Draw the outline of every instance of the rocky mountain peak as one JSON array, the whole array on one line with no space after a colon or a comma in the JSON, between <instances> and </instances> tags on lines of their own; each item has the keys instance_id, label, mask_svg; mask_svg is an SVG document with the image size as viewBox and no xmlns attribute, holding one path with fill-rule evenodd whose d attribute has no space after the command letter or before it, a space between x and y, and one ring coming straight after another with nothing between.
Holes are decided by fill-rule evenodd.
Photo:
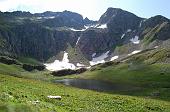
<instances>
[{"instance_id":1,"label":"rocky mountain peak","mask_svg":"<svg viewBox=\"0 0 170 112\"><path fill-rule=\"evenodd\" d=\"M121 9L112 8L108 8L106 12L100 17L99 22L102 24L106 23L112 18L114 18Z\"/></svg>"},{"instance_id":2,"label":"rocky mountain peak","mask_svg":"<svg viewBox=\"0 0 170 112\"><path fill-rule=\"evenodd\" d=\"M64 11L59 14L60 16L69 17L76 19L80 19L83 20L83 16L77 13L65 10L66 11Z\"/></svg>"},{"instance_id":3,"label":"rocky mountain peak","mask_svg":"<svg viewBox=\"0 0 170 112\"><path fill-rule=\"evenodd\" d=\"M132 13L129 12L118 8L108 8L106 12L103 14L99 20L99 24L107 24L107 26L110 32L112 32L112 35L117 35L117 36L125 32L129 29L134 30L139 26L140 22L143 18L141 18Z\"/></svg>"},{"instance_id":4,"label":"rocky mountain peak","mask_svg":"<svg viewBox=\"0 0 170 112\"><path fill-rule=\"evenodd\" d=\"M34 15L29 12L23 11L16 11L12 12L4 12L3 14L11 16L24 17L32 17L30 16Z\"/></svg>"},{"instance_id":5,"label":"rocky mountain peak","mask_svg":"<svg viewBox=\"0 0 170 112\"><path fill-rule=\"evenodd\" d=\"M146 28L147 27L151 27L151 28L157 25L161 24L165 22L170 22L170 20L167 18L161 15L157 15L157 16L152 17L148 19L144 22Z\"/></svg>"},{"instance_id":6,"label":"rocky mountain peak","mask_svg":"<svg viewBox=\"0 0 170 112\"><path fill-rule=\"evenodd\" d=\"M87 25L92 25L97 23L97 21L90 20L90 19L86 17L84 20L84 24Z\"/></svg>"},{"instance_id":7,"label":"rocky mountain peak","mask_svg":"<svg viewBox=\"0 0 170 112\"><path fill-rule=\"evenodd\" d=\"M99 22L102 24L107 23L114 19L118 19L122 17L130 17L128 18L133 17L138 17L132 13L129 12L121 9L119 8L108 8L106 12L100 17Z\"/></svg>"},{"instance_id":8,"label":"rocky mountain peak","mask_svg":"<svg viewBox=\"0 0 170 112\"><path fill-rule=\"evenodd\" d=\"M45 17L56 16L60 13L58 12L46 11L47 12L40 13L36 13L33 15L38 16L44 16Z\"/></svg>"}]
</instances>

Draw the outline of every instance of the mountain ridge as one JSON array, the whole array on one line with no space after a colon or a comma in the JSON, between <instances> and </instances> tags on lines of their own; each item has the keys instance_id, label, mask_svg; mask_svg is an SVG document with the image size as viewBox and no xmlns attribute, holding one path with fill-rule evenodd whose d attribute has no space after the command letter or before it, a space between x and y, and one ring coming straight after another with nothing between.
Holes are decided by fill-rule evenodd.
<instances>
[{"instance_id":1,"label":"mountain ridge","mask_svg":"<svg viewBox=\"0 0 170 112\"><path fill-rule=\"evenodd\" d=\"M1 40L0 44L1 54L4 55L11 55L15 57L19 57L22 56L35 58L43 62L48 62L48 60L54 61L54 57L62 62L62 55L64 55L64 51L68 53L69 64L70 63L76 64L80 63L89 66L91 61L91 63L99 63L108 61L112 59L123 58L129 55L142 51L146 49L150 49L160 47L168 47L170 39L169 33L170 27L170 20L167 18L159 15L147 19L139 17L134 14L124 10L115 8L108 8L108 10L102 15L98 21L92 21L87 18L83 19L83 18L80 14L68 11L58 12L52 12L48 11L43 13L32 14L28 12L17 11L15 12L0 12L0 40Z\"/></svg>"}]
</instances>

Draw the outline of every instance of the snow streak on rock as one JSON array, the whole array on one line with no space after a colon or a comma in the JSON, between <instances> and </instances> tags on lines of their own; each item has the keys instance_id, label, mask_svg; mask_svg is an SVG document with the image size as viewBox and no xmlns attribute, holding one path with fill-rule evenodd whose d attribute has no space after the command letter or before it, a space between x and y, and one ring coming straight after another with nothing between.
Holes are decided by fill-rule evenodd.
<instances>
[{"instance_id":1,"label":"snow streak on rock","mask_svg":"<svg viewBox=\"0 0 170 112\"><path fill-rule=\"evenodd\" d=\"M142 51L140 50L136 50L131 53L127 55L130 55L128 56L139 53L140 52Z\"/></svg>"},{"instance_id":2,"label":"snow streak on rock","mask_svg":"<svg viewBox=\"0 0 170 112\"><path fill-rule=\"evenodd\" d=\"M140 43L139 36L134 36L136 37L129 40L134 44L139 44Z\"/></svg>"},{"instance_id":3,"label":"snow streak on rock","mask_svg":"<svg viewBox=\"0 0 170 112\"><path fill-rule=\"evenodd\" d=\"M119 58L119 56L115 56L111 58L110 61L113 61Z\"/></svg>"},{"instance_id":4,"label":"snow streak on rock","mask_svg":"<svg viewBox=\"0 0 170 112\"><path fill-rule=\"evenodd\" d=\"M100 63L105 63L105 60L103 60L107 58L110 51L106 51L108 52L104 53L100 56L93 58L92 59L90 62L91 67L92 66Z\"/></svg>"}]
</instances>

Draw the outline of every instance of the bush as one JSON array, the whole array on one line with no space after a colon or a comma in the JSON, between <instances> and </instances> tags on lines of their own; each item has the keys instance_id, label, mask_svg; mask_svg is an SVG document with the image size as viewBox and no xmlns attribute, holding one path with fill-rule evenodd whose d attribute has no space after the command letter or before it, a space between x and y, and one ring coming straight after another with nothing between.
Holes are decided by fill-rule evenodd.
<instances>
[{"instance_id":1,"label":"bush","mask_svg":"<svg viewBox=\"0 0 170 112\"><path fill-rule=\"evenodd\" d=\"M45 66L43 65L36 65L35 64L34 69L40 70L38 71L43 71L45 68Z\"/></svg>"},{"instance_id":2,"label":"bush","mask_svg":"<svg viewBox=\"0 0 170 112\"><path fill-rule=\"evenodd\" d=\"M44 65L35 65L23 64L23 69L27 71L31 71L36 70L42 71L46 68L45 67Z\"/></svg>"},{"instance_id":3,"label":"bush","mask_svg":"<svg viewBox=\"0 0 170 112\"><path fill-rule=\"evenodd\" d=\"M8 57L1 56L0 58L0 62L5 64L12 65L12 64L21 65L17 60L13 59L12 59Z\"/></svg>"},{"instance_id":4,"label":"bush","mask_svg":"<svg viewBox=\"0 0 170 112\"><path fill-rule=\"evenodd\" d=\"M34 70L34 66L32 65L27 64L23 64L23 69L27 71L33 71Z\"/></svg>"},{"instance_id":5,"label":"bush","mask_svg":"<svg viewBox=\"0 0 170 112\"><path fill-rule=\"evenodd\" d=\"M80 74L86 71L88 69L84 68L79 68L81 69L74 70L68 69L57 71L52 72L51 74L54 76L63 76L75 74Z\"/></svg>"}]
</instances>

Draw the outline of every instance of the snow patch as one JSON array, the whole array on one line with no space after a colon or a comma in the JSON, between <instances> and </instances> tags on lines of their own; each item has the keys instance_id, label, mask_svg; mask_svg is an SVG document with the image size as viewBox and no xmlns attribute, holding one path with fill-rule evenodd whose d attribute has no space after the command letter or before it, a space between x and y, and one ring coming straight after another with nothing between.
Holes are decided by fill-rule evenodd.
<instances>
[{"instance_id":1,"label":"snow patch","mask_svg":"<svg viewBox=\"0 0 170 112\"><path fill-rule=\"evenodd\" d=\"M92 59L90 62L91 67L92 66L100 63L105 63L105 60L103 59L107 58L110 51L106 51L108 52L104 53L100 56L93 58Z\"/></svg>"},{"instance_id":2,"label":"snow patch","mask_svg":"<svg viewBox=\"0 0 170 112\"><path fill-rule=\"evenodd\" d=\"M80 37L78 37L78 39L76 43L76 45L77 45L80 39Z\"/></svg>"},{"instance_id":3,"label":"snow patch","mask_svg":"<svg viewBox=\"0 0 170 112\"><path fill-rule=\"evenodd\" d=\"M75 31L84 31L90 28L95 28L100 24L96 24L94 25L84 25L85 28L80 30L75 29L73 28L69 28L70 30Z\"/></svg>"},{"instance_id":4,"label":"snow patch","mask_svg":"<svg viewBox=\"0 0 170 112\"><path fill-rule=\"evenodd\" d=\"M85 31L87 29L83 29L79 30L73 28L69 28L70 30L75 31Z\"/></svg>"},{"instance_id":5,"label":"snow patch","mask_svg":"<svg viewBox=\"0 0 170 112\"><path fill-rule=\"evenodd\" d=\"M129 29L128 28L127 33L132 31L133 30Z\"/></svg>"},{"instance_id":6,"label":"snow patch","mask_svg":"<svg viewBox=\"0 0 170 112\"><path fill-rule=\"evenodd\" d=\"M38 100L34 101L30 101L32 104L37 105L35 104L40 103L40 101Z\"/></svg>"},{"instance_id":7,"label":"snow patch","mask_svg":"<svg viewBox=\"0 0 170 112\"><path fill-rule=\"evenodd\" d=\"M47 70L52 71L56 71L66 69L74 69L72 70L76 69L75 65L71 63L63 62L64 61L55 60L54 62L49 64L45 64Z\"/></svg>"},{"instance_id":8,"label":"snow patch","mask_svg":"<svg viewBox=\"0 0 170 112\"><path fill-rule=\"evenodd\" d=\"M75 66L80 67L85 67L85 65L83 64L77 63L77 65Z\"/></svg>"},{"instance_id":9,"label":"snow patch","mask_svg":"<svg viewBox=\"0 0 170 112\"><path fill-rule=\"evenodd\" d=\"M50 95L46 97L49 97L47 98L54 99L61 99L61 96L52 96Z\"/></svg>"},{"instance_id":10,"label":"snow patch","mask_svg":"<svg viewBox=\"0 0 170 112\"><path fill-rule=\"evenodd\" d=\"M115 56L111 58L110 61L113 61L119 58L119 56Z\"/></svg>"},{"instance_id":11,"label":"snow patch","mask_svg":"<svg viewBox=\"0 0 170 112\"><path fill-rule=\"evenodd\" d=\"M107 14L105 14L104 13L103 18L107 17Z\"/></svg>"},{"instance_id":12,"label":"snow patch","mask_svg":"<svg viewBox=\"0 0 170 112\"><path fill-rule=\"evenodd\" d=\"M64 55L62 61L56 60L52 63L47 64L43 64L45 65L47 70L52 71L56 71L64 69L74 69L72 70L76 69L76 66L74 64L70 63L69 64L68 53L64 52Z\"/></svg>"},{"instance_id":13,"label":"snow patch","mask_svg":"<svg viewBox=\"0 0 170 112\"><path fill-rule=\"evenodd\" d=\"M68 53L64 51L64 54L62 62L63 60L63 62L67 62L68 64L69 60L68 57Z\"/></svg>"},{"instance_id":14,"label":"snow patch","mask_svg":"<svg viewBox=\"0 0 170 112\"><path fill-rule=\"evenodd\" d=\"M134 36L136 37L129 40L134 44L139 44L140 43L139 36Z\"/></svg>"},{"instance_id":15,"label":"snow patch","mask_svg":"<svg viewBox=\"0 0 170 112\"><path fill-rule=\"evenodd\" d=\"M42 19L42 17L37 17L37 19Z\"/></svg>"},{"instance_id":16,"label":"snow patch","mask_svg":"<svg viewBox=\"0 0 170 112\"><path fill-rule=\"evenodd\" d=\"M139 27L141 27L143 22L143 20L142 20L139 25Z\"/></svg>"},{"instance_id":17,"label":"snow patch","mask_svg":"<svg viewBox=\"0 0 170 112\"><path fill-rule=\"evenodd\" d=\"M156 48L158 48L158 46L153 47Z\"/></svg>"},{"instance_id":18,"label":"snow patch","mask_svg":"<svg viewBox=\"0 0 170 112\"><path fill-rule=\"evenodd\" d=\"M94 23L93 28L96 28L101 25L99 24L95 24Z\"/></svg>"},{"instance_id":19,"label":"snow patch","mask_svg":"<svg viewBox=\"0 0 170 112\"><path fill-rule=\"evenodd\" d=\"M127 32L128 33L132 31L133 30L129 29L123 34L122 34L121 38L122 40L125 36Z\"/></svg>"},{"instance_id":20,"label":"snow patch","mask_svg":"<svg viewBox=\"0 0 170 112\"><path fill-rule=\"evenodd\" d=\"M122 34L121 38L122 40L125 36L125 34Z\"/></svg>"},{"instance_id":21,"label":"snow patch","mask_svg":"<svg viewBox=\"0 0 170 112\"><path fill-rule=\"evenodd\" d=\"M112 19L113 18L117 15L112 15Z\"/></svg>"},{"instance_id":22,"label":"snow patch","mask_svg":"<svg viewBox=\"0 0 170 112\"><path fill-rule=\"evenodd\" d=\"M90 28L99 28L103 29L107 28L107 24L103 24L99 25L100 24L96 24L92 25L86 25L88 26L84 25L85 28L80 30L72 28L69 28L70 30L75 31L84 31Z\"/></svg>"},{"instance_id":23,"label":"snow patch","mask_svg":"<svg viewBox=\"0 0 170 112\"><path fill-rule=\"evenodd\" d=\"M85 26L87 25L83 26L86 28L84 29L83 30L83 31L89 28L99 28L103 29L107 28L107 24L100 24L102 25L98 24L93 24L95 25L89 25ZM77 30L76 29L76 31L77 31ZM81 31L82 31L82 30L81 29Z\"/></svg>"},{"instance_id":24,"label":"snow patch","mask_svg":"<svg viewBox=\"0 0 170 112\"><path fill-rule=\"evenodd\" d=\"M48 17L44 17L44 19L51 19L55 18L55 16L52 16Z\"/></svg>"},{"instance_id":25,"label":"snow patch","mask_svg":"<svg viewBox=\"0 0 170 112\"><path fill-rule=\"evenodd\" d=\"M101 25L96 27L96 28L100 28L103 29L107 28L107 24L101 24Z\"/></svg>"},{"instance_id":26,"label":"snow patch","mask_svg":"<svg viewBox=\"0 0 170 112\"><path fill-rule=\"evenodd\" d=\"M92 57L95 57L96 55L96 53L94 53L93 52Z\"/></svg>"},{"instance_id":27,"label":"snow patch","mask_svg":"<svg viewBox=\"0 0 170 112\"><path fill-rule=\"evenodd\" d=\"M100 24L95 24L93 25L89 25L85 26L87 25L83 26L86 28L84 29L93 28L94 28L98 26Z\"/></svg>"},{"instance_id":28,"label":"snow patch","mask_svg":"<svg viewBox=\"0 0 170 112\"><path fill-rule=\"evenodd\" d=\"M139 25L139 27L142 27L142 25L146 20L145 18L143 21L142 19Z\"/></svg>"},{"instance_id":29,"label":"snow patch","mask_svg":"<svg viewBox=\"0 0 170 112\"><path fill-rule=\"evenodd\" d=\"M139 53L140 52L142 51L140 50L136 50L132 52L133 53L128 54L128 56Z\"/></svg>"},{"instance_id":30,"label":"snow patch","mask_svg":"<svg viewBox=\"0 0 170 112\"><path fill-rule=\"evenodd\" d=\"M87 29L91 27L90 25L86 26L85 24L85 27L84 25L85 29Z\"/></svg>"}]
</instances>

